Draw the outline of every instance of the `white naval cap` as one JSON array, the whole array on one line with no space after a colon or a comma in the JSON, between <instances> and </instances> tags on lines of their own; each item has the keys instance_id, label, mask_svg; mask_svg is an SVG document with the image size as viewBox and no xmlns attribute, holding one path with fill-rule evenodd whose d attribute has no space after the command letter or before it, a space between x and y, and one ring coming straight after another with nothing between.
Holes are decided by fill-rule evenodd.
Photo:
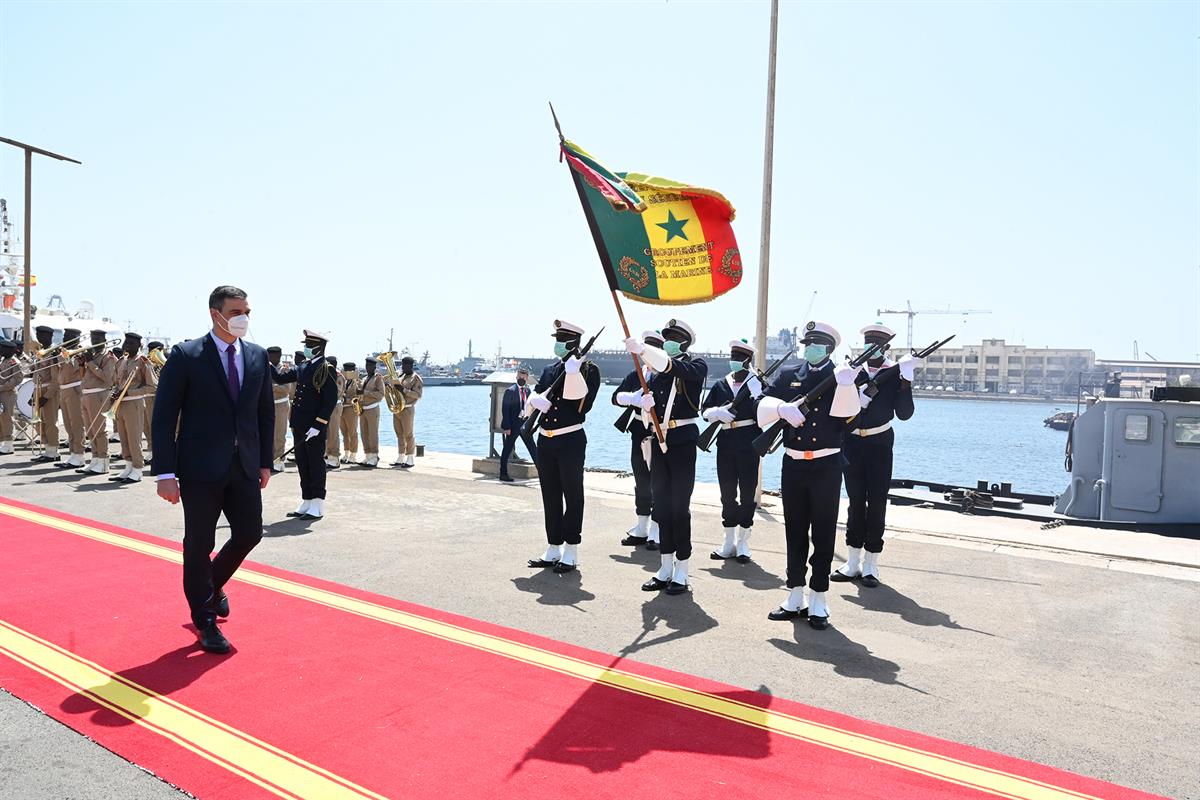
<instances>
[{"instance_id":1,"label":"white naval cap","mask_svg":"<svg viewBox=\"0 0 1200 800\"><path fill-rule=\"evenodd\" d=\"M858 332L864 337L864 341L869 341L881 340L895 335L894 331L879 322L864 327Z\"/></svg>"},{"instance_id":2,"label":"white naval cap","mask_svg":"<svg viewBox=\"0 0 1200 800\"><path fill-rule=\"evenodd\" d=\"M756 348L752 345L748 343L746 339L734 339L729 341L729 345L731 352L736 349L748 352L753 356L756 355Z\"/></svg>"},{"instance_id":3,"label":"white naval cap","mask_svg":"<svg viewBox=\"0 0 1200 800\"><path fill-rule=\"evenodd\" d=\"M693 329L684 321L676 319L671 319L663 329L664 334L669 330L673 329L686 335L690 344L695 342L695 334Z\"/></svg>"},{"instance_id":4,"label":"white naval cap","mask_svg":"<svg viewBox=\"0 0 1200 800\"><path fill-rule=\"evenodd\" d=\"M581 338L585 330L581 327L567 321L555 319L554 322L555 329L554 336L563 333L569 333Z\"/></svg>"},{"instance_id":5,"label":"white naval cap","mask_svg":"<svg viewBox=\"0 0 1200 800\"><path fill-rule=\"evenodd\" d=\"M323 332L306 329L304 329L303 334L305 339L316 339L327 342L329 341L329 337L327 333Z\"/></svg>"},{"instance_id":6,"label":"white naval cap","mask_svg":"<svg viewBox=\"0 0 1200 800\"><path fill-rule=\"evenodd\" d=\"M834 327L826 323L814 321L810 321L806 324L801 343L825 344L835 349L841 342L841 336Z\"/></svg>"},{"instance_id":7,"label":"white naval cap","mask_svg":"<svg viewBox=\"0 0 1200 800\"><path fill-rule=\"evenodd\" d=\"M660 346L664 341L663 336L661 332L656 330L647 330L642 333L642 339L644 343L651 341L656 341Z\"/></svg>"}]
</instances>

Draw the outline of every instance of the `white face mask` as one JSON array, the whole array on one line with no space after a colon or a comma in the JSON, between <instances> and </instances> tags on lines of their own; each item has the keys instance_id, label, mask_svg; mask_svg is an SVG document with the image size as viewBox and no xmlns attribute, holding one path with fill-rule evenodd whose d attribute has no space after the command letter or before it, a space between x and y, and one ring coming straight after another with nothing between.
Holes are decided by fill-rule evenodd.
<instances>
[{"instance_id":1,"label":"white face mask","mask_svg":"<svg viewBox=\"0 0 1200 800\"><path fill-rule=\"evenodd\" d=\"M218 315L217 319L222 321L219 323L228 333L236 338L243 338L248 332L250 321L248 315L234 315L226 320Z\"/></svg>"}]
</instances>

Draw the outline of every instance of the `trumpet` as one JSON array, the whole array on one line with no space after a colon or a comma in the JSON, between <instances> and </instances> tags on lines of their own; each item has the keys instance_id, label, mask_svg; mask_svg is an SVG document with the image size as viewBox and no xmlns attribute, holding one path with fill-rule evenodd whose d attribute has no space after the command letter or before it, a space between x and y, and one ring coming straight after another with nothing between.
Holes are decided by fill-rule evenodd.
<instances>
[{"instance_id":1,"label":"trumpet","mask_svg":"<svg viewBox=\"0 0 1200 800\"><path fill-rule=\"evenodd\" d=\"M57 345L53 345L39 350L34 353L34 358L45 358L56 353L57 351L66 349L68 345L77 343L83 336L77 336L69 340L63 342Z\"/></svg>"},{"instance_id":2,"label":"trumpet","mask_svg":"<svg viewBox=\"0 0 1200 800\"><path fill-rule=\"evenodd\" d=\"M395 385L399 378L394 365L395 353L389 351L377 355L376 360L384 364L387 370L387 378L384 385L384 398L391 413L396 414L403 412L406 406L406 402L400 389Z\"/></svg>"}]
</instances>

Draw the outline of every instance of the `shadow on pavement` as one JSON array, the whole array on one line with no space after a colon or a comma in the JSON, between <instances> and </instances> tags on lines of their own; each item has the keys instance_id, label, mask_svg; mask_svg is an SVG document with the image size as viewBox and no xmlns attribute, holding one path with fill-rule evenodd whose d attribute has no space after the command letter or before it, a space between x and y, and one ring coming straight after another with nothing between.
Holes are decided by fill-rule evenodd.
<instances>
[{"instance_id":1,"label":"shadow on pavement","mask_svg":"<svg viewBox=\"0 0 1200 800\"><path fill-rule=\"evenodd\" d=\"M739 581L748 588L754 590L772 590L782 588L785 582L783 578L767 571L755 561L744 564L738 562L734 559L727 559L722 562L711 567L700 570L723 580Z\"/></svg>"},{"instance_id":2,"label":"shadow on pavement","mask_svg":"<svg viewBox=\"0 0 1200 800\"><path fill-rule=\"evenodd\" d=\"M881 584L875 588L865 588L855 582L859 595L846 595L843 599L868 611L887 613L897 615L904 621L911 624L927 627L943 627L948 629L969 631L988 636L995 634L959 625L947 613L934 609L925 607L886 584Z\"/></svg>"},{"instance_id":3,"label":"shadow on pavement","mask_svg":"<svg viewBox=\"0 0 1200 800\"><path fill-rule=\"evenodd\" d=\"M870 680L882 684L900 686L922 694L929 693L898 681L900 666L895 662L873 655L867 647L853 641L833 627L820 631L811 629L805 620L799 620L794 623L794 640L770 639L770 644L782 651L799 659L830 664L836 674L849 678Z\"/></svg>"},{"instance_id":4,"label":"shadow on pavement","mask_svg":"<svg viewBox=\"0 0 1200 800\"><path fill-rule=\"evenodd\" d=\"M542 605L557 606L567 606L586 613L586 609L581 608L579 604L593 600L597 597L581 587L582 578L580 570L564 574L558 574L549 569L542 569L528 577L512 579L512 583L520 591L538 595L537 602Z\"/></svg>"},{"instance_id":5,"label":"shadow on pavement","mask_svg":"<svg viewBox=\"0 0 1200 800\"><path fill-rule=\"evenodd\" d=\"M719 623L697 604L691 592L674 596L659 592L642 605L643 629L636 639L620 651L622 656L627 656L649 647L694 636L717 627ZM661 635L652 638L648 636L661 631Z\"/></svg>"}]
</instances>

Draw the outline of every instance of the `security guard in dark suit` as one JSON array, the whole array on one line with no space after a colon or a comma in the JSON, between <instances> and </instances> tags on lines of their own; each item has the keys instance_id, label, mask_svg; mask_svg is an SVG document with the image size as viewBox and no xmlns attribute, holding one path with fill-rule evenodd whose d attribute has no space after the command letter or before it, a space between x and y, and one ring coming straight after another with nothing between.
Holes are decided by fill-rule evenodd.
<instances>
[{"instance_id":1,"label":"security guard in dark suit","mask_svg":"<svg viewBox=\"0 0 1200 800\"><path fill-rule=\"evenodd\" d=\"M655 373L649 384L650 394L640 397L639 403L645 412L654 410L666 435L665 450L656 439L651 441L651 481L654 505L652 516L659 526L661 565L655 576L641 586L646 591L664 590L669 594L681 594L689 591L689 562L692 548L691 539L690 501L694 486L701 394L709 368L704 360L686 352L696 339L693 329L683 321L672 318L662 330L664 341L662 348L647 345L633 336L625 341L627 351L642 358Z\"/></svg>"},{"instance_id":2,"label":"security guard in dark suit","mask_svg":"<svg viewBox=\"0 0 1200 800\"><path fill-rule=\"evenodd\" d=\"M324 517L324 501L326 497L326 465L324 460L329 421L338 397L336 371L323 356L328 341L326 335L308 330L304 330L305 362L291 369L281 370L272 364L272 379L279 384L295 383L296 387L289 418L295 445L295 460L301 483L302 502L295 512L287 515L310 521Z\"/></svg>"},{"instance_id":3,"label":"security guard in dark suit","mask_svg":"<svg viewBox=\"0 0 1200 800\"><path fill-rule=\"evenodd\" d=\"M716 560L735 558L740 563L747 563L752 559L748 543L754 518L760 460L752 442L761 432L756 420L756 401L763 393L763 387L757 376L751 373L750 365L755 356L755 348L743 339L730 341L730 371L726 377L713 385L703 403L703 417L706 422L721 422L722 428L716 439L717 455L717 473L721 499L724 540L723 545L709 555ZM733 411L730 406L746 385L750 397Z\"/></svg>"},{"instance_id":4,"label":"security guard in dark suit","mask_svg":"<svg viewBox=\"0 0 1200 800\"><path fill-rule=\"evenodd\" d=\"M782 418L785 422L783 444L786 450L782 468L781 485L787 548L787 587L791 590L785 603L768 615L771 620L790 620L807 615L810 626L818 630L827 628L829 615L826 597L835 541L842 476L842 443L847 421L858 413L859 403L854 381L860 369L844 365L835 367L830 356L842 339L832 326L818 322L808 322L803 339L805 364L781 372L758 403L757 417L760 427L766 428ZM797 398L809 393L832 373L837 387L809 400L807 414L799 408ZM813 568L807 582L811 591L806 604L804 597L807 566Z\"/></svg>"},{"instance_id":5,"label":"security guard in dark suit","mask_svg":"<svg viewBox=\"0 0 1200 800\"><path fill-rule=\"evenodd\" d=\"M876 358L867 361L866 370L857 377L861 410L848 427L843 450L846 461L843 471L848 499L846 538L849 560L830 576L831 581L847 582L861 577L863 587L873 588L879 585L878 559L883 547L886 507L892 472L894 436L893 419L907 420L914 414L914 405L911 382L918 359L910 354L902 357L899 364L894 363L881 351ZM886 326L876 324L864 327L860 332L864 337L865 347L884 342L894 333ZM888 370L898 373L880 381L872 398L863 389L869 381L883 377Z\"/></svg>"},{"instance_id":6,"label":"security guard in dark suit","mask_svg":"<svg viewBox=\"0 0 1200 800\"><path fill-rule=\"evenodd\" d=\"M652 518L653 502L650 469L650 450L651 444L648 440L652 435L648 428L639 402L642 394L641 383L637 370L629 372L614 392L612 398L613 405L633 408L635 411L626 429L631 439L630 461L632 473L634 477L636 525L628 531L621 544L627 546L645 545L648 550L659 550L659 528ZM644 344L662 348L664 341L659 331L646 331L641 335ZM653 377L653 371L643 364L647 382Z\"/></svg>"},{"instance_id":7,"label":"security guard in dark suit","mask_svg":"<svg viewBox=\"0 0 1200 800\"><path fill-rule=\"evenodd\" d=\"M571 572L577 568L584 509L584 467L587 438L583 429L586 416L593 404L601 382L599 367L578 355L583 328L568 322L555 320L554 351L559 360L544 369L526 405L526 417L535 410L542 412L536 458L542 496L548 548L542 557L528 560L529 567L551 568L558 573ZM561 375L562 382L555 385Z\"/></svg>"}]
</instances>

